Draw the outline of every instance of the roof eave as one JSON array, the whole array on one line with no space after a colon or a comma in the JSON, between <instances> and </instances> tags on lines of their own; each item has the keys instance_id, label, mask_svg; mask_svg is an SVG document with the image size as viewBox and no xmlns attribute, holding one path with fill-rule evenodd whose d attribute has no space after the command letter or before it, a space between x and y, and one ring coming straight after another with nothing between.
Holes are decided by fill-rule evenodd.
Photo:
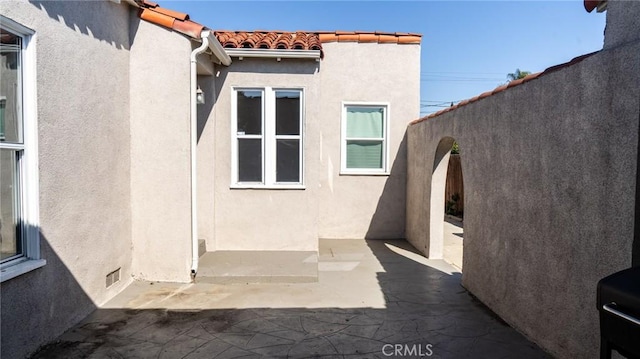
<instances>
[{"instance_id":1,"label":"roof eave","mask_svg":"<svg viewBox=\"0 0 640 359\"><path fill-rule=\"evenodd\" d=\"M208 40L209 48L215 57L219 60L221 64L227 66L231 65L232 61L230 56L226 50L218 40L212 31L206 30L202 32L201 37L204 38L206 37Z\"/></svg>"},{"instance_id":2,"label":"roof eave","mask_svg":"<svg viewBox=\"0 0 640 359\"><path fill-rule=\"evenodd\" d=\"M274 58L279 59L283 58L306 59L312 59L321 60L321 50L309 50L287 49L265 49L243 48L225 48L226 53L231 57L244 58Z\"/></svg>"}]
</instances>

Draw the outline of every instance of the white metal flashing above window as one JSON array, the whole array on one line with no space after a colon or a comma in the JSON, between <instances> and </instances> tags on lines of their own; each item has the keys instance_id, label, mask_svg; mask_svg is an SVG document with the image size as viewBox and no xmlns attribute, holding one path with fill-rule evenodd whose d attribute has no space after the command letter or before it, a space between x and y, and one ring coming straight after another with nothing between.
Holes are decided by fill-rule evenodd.
<instances>
[{"instance_id":1,"label":"white metal flashing above window","mask_svg":"<svg viewBox=\"0 0 640 359\"><path fill-rule=\"evenodd\" d=\"M243 48L224 48L227 54L232 57L245 58L243 57L266 58L277 58L275 59L284 58L309 59L321 59L321 50L306 50L284 49L265 49Z\"/></svg>"}]
</instances>

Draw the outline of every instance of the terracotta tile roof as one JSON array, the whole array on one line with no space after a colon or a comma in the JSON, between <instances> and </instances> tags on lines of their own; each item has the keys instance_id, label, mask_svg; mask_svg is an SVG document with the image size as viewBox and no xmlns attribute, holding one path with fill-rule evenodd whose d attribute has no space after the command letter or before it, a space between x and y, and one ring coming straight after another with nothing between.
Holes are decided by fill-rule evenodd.
<instances>
[{"instance_id":1,"label":"terracotta tile roof","mask_svg":"<svg viewBox=\"0 0 640 359\"><path fill-rule=\"evenodd\" d=\"M263 49L285 49L308 50L323 50L317 34L298 31L299 32L262 31L247 32L243 31L215 31L214 33L220 43L226 48L240 48Z\"/></svg>"},{"instance_id":2,"label":"terracotta tile roof","mask_svg":"<svg viewBox=\"0 0 640 359\"><path fill-rule=\"evenodd\" d=\"M156 3L146 0L135 0L140 8L138 16L142 19L150 22L179 32L193 38L200 38L201 33L205 28L205 26L190 20L188 14L183 13L161 7Z\"/></svg>"},{"instance_id":3,"label":"terracotta tile roof","mask_svg":"<svg viewBox=\"0 0 640 359\"><path fill-rule=\"evenodd\" d=\"M586 11L590 13L591 12L595 9L597 8L598 12L602 12L606 10L606 8L607 0L584 0L584 7Z\"/></svg>"},{"instance_id":4,"label":"terracotta tile roof","mask_svg":"<svg viewBox=\"0 0 640 359\"><path fill-rule=\"evenodd\" d=\"M333 32L323 31L316 32L300 31L293 32L279 31L214 31L215 36L225 48L277 49L304 50L322 50L322 43L331 42L389 43L404 44L420 44L422 35L414 33L399 33L355 31L337 31ZM193 38L199 38L201 33L207 27L191 20L188 14L160 7L157 3L147 0L134 0L140 9L138 16L142 19L179 32Z\"/></svg>"},{"instance_id":5,"label":"terracotta tile roof","mask_svg":"<svg viewBox=\"0 0 640 359\"><path fill-rule=\"evenodd\" d=\"M340 31L330 32L324 31L314 32L298 31L294 32L276 31L221 31L215 31L215 35L225 48L283 49L316 50L322 50L322 43L333 42L387 43L408 44L420 44L422 35L413 33L393 33L375 32L353 31L354 32Z\"/></svg>"},{"instance_id":6,"label":"terracotta tile roof","mask_svg":"<svg viewBox=\"0 0 640 359\"><path fill-rule=\"evenodd\" d=\"M421 41L421 34L413 33L403 33L397 32L393 33L385 32L350 31L339 31L331 32L322 31L316 32L319 36L322 43L331 42L349 42L372 43L387 43L410 44L419 44Z\"/></svg>"},{"instance_id":7,"label":"terracotta tile roof","mask_svg":"<svg viewBox=\"0 0 640 359\"><path fill-rule=\"evenodd\" d=\"M485 92L475 97L462 101L455 105L412 121L409 125L413 125L439 116L443 114L454 110L458 108L488 97L506 90L520 85L561 69L574 65L595 54L599 52L598 51L576 57L568 62L550 67L541 72L528 75L521 79L515 80L503 85L499 86L493 90Z\"/></svg>"}]
</instances>

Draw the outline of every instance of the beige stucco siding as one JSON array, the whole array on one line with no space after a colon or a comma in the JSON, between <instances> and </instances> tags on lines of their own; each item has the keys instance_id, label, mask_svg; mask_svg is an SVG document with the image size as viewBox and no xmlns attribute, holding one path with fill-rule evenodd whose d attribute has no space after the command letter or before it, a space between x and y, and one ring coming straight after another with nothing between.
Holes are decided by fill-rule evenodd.
<instances>
[{"instance_id":1,"label":"beige stucco siding","mask_svg":"<svg viewBox=\"0 0 640 359\"><path fill-rule=\"evenodd\" d=\"M200 148L213 148L214 155L202 153L200 172L214 174L213 182L201 174L200 179L215 187L213 225L206 225L208 214L200 220L200 227L206 231L213 226L214 236L206 238L208 250L317 250L317 238L399 238L404 236L406 150L403 141L407 123L419 116L419 67L420 45L348 43L328 43L324 45L324 57L321 61L282 59L235 59L230 67L218 67L219 73L215 80L217 97L214 123L209 119L202 132ZM304 189L232 189L231 120L231 96L233 87L247 87L302 88L304 92ZM374 176L340 176L340 160L342 105L345 101L388 104L389 134L388 138L390 175ZM207 169L207 161L214 161L214 170ZM205 199L206 191L199 193L199 198Z\"/></svg>"},{"instance_id":2,"label":"beige stucco siding","mask_svg":"<svg viewBox=\"0 0 640 359\"><path fill-rule=\"evenodd\" d=\"M129 6L107 2L25 2L1 1L0 11L3 15L35 31L37 91L37 119L39 135L39 157L41 257L48 261L45 266L2 283L1 358L23 357L43 343L54 338L117 293L130 282L131 264L129 93ZM105 276L120 267L121 281L106 289Z\"/></svg>"},{"instance_id":3,"label":"beige stucco siding","mask_svg":"<svg viewBox=\"0 0 640 359\"><path fill-rule=\"evenodd\" d=\"M216 105L216 90L215 86L216 80L215 76L204 75L198 77L197 81L206 98L205 104L198 105L197 109L198 113L197 171L197 205L198 227L198 237L205 240L207 251L215 251L214 230L214 221L215 199L214 192L215 162L217 159L215 148L217 142L216 135L216 113L214 109Z\"/></svg>"},{"instance_id":4,"label":"beige stucco siding","mask_svg":"<svg viewBox=\"0 0 640 359\"><path fill-rule=\"evenodd\" d=\"M150 23L140 20L132 14L132 33L135 39L131 47L130 95L131 99L131 166L133 261L133 276L138 279L186 282L190 280L191 252L190 131L189 97L191 40Z\"/></svg>"},{"instance_id":5,"label":"beige stucco siding","mask_svg":"<svg viewBox=\"0 0 640 359\"><path fill-rule=\"evenodd\" d=\"M220 73L216 80L217 93L215 131L203 131L203 136L212 136L215 132L215 181L209 181L215 188L215 213L214 218L215 242L208 238L208 248L220 250L300 250L313 251L317 250L318 185L320 128L322 119L320 115L318 69L321 65L313 60L303 60L283 59L280 63L274 59L246 59L242 61L235 59L229 68L219 67ZM304 123L303 144L304 148L303 175L305 189L231 189L231 96L233 87L251 87L298 88L303 90L304 98ZM201 141L212 141L202 136ZM214 125L209 121L208 126Z\"/></svg>"},{"instance_id":6,"label":"beige stucco siding","mask_svg":"<svg viewBox=\"0 0 640 359\"><path fill-rule=\"evenodd\" d=\"M318 175L321 190L319 198L319 238L403 238L405 223L405 191L406 149L403 140L407 124L419 116L420 45L356 43L326 43L322 45L325 53L320 74L321 82L321 115L320 123L321 171ZM341 162L340 158L342 107L343 101L389 103L388 119L389 123L389 162L390 176L366 176L340 175Z\"/></svg>"},{"instance_id":7,"label":"beige stucco siding","mask_svg":"<svg viewBox=\"0 0 640 359\"><path fill-rule=\"evenodd\" d=\"M408 240L427 255L436 238L430 238L431 228L439 220L431 212L433 171L437 148L442 138L454 138L460 145L465 192L463 285L507 322L555 356L561 358L592 358L598 356L599 330L596 303L596 286L599 279L630 266L634 231L635 184L640 100L640 43L636 43L598 53L580 62L409 127L408 132ZM445 192L443 180L438 191Z\"/></svg>"}]
</instances>

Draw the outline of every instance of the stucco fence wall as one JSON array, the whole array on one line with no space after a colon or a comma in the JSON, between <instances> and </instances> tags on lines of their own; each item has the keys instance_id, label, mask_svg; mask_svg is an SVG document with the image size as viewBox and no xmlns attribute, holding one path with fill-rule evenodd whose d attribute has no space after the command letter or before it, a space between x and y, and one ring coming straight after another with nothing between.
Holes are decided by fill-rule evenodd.
<instances>
[{"instance_id":1,"label":"stucco fence wall","mask_svg":"<svg viewBox=\"0 0 640 359\"><path fill-rule=\"evenodd\" d=\"M592 358L598 356L599 332L596 304L596 284L601 277L630 266L633 235L636 164L640 99L640 44L636 42L595 54L581 62L414 125L408 127L407 238L413 245L427 255L437 257L441 250L435 238L430 242L430 227L442 224L442 218L431 218L432 197L439 201L433 206L443 206L444 182L431 194L432 173L438 145L446 167L448 145L453 138L460 144L465 193L464 248L463 285L507 322L555 356L566 358Z\"/></svg>"}]
</instances>

